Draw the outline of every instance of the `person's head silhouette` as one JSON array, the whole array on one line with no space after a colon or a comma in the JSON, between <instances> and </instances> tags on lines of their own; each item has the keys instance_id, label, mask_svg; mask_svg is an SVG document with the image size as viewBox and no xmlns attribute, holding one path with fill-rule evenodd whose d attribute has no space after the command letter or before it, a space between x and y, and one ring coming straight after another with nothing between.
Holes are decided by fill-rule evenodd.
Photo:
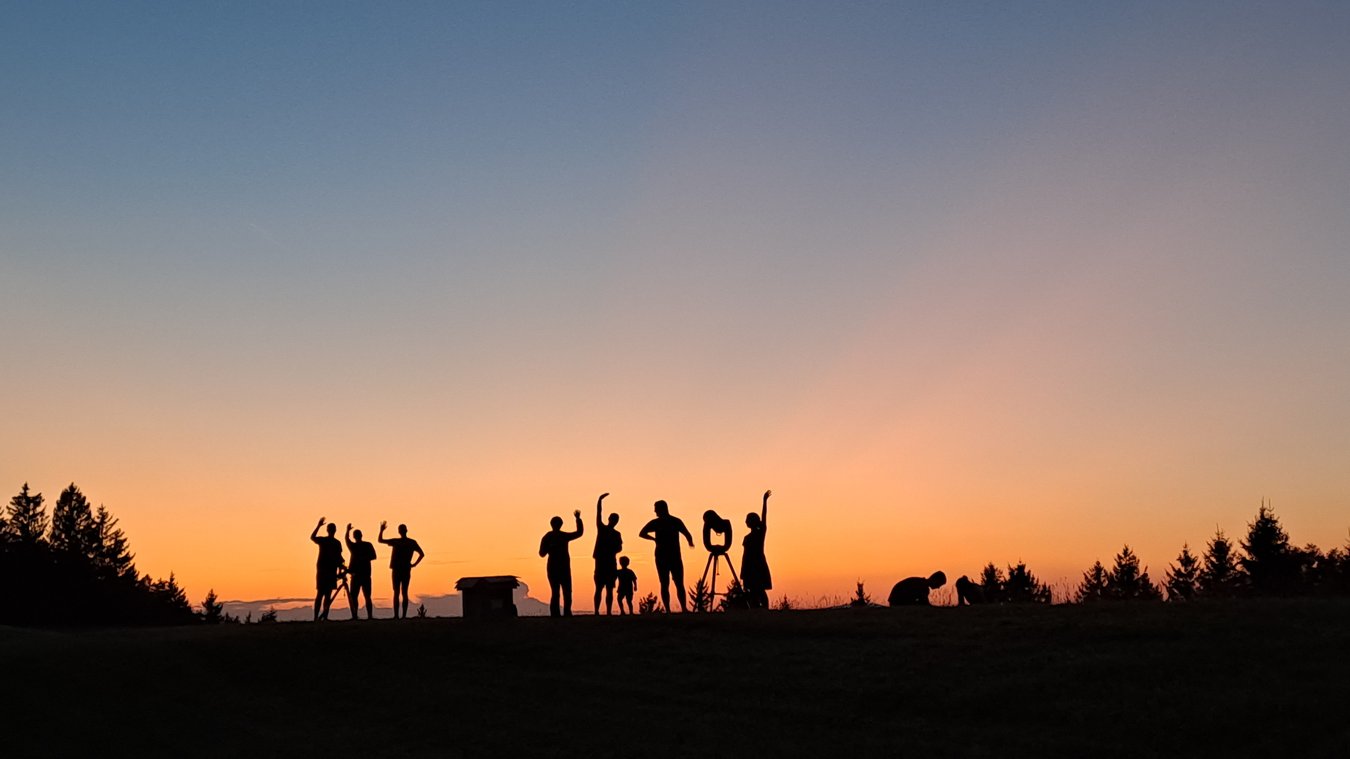
<instances>
[{"instance_id":1,"label":"person's head silhouette","mask_svg":"<svg viewBox=\"0 0 1350 759\"><path fill-rule=\"evenodd\" d=\"M356 541L361 541L363 533L360 529L353 530L353 535Z\"/></svg>"},{"instance_id":2,"label":"person's head silhouette","mask_svg":"<svg viewBox=\"0 0 1350 759\"><path fill-rule=\"evenodd\" d=\"M407 528L406 524L400 524L397 529L400 536L406 538L407 534Z\"/></svg>"},{"instance_id":3,"label":"person's head silhouette","mask_svg":"<svg viewBox=\"0 0 1350 759\"><path fill-rule=\"evenodd\" d=\"M619 522L619 515L616 513L611 513L607 519L608 526L612 528L616 527Z\"/></svg>"},{"instance_id":4,"label":"person's head silhouette","mask_svg":"<svg viewBox=\"0 0 1350 759\"><path fill-rule=\"evenodd\" d=\"M550 520L550 524L553 530L556 531L560 530L564 523L564 520L559 516L555 516Z\"/></svg>"},{"instance_id":5,"label":"person's head silhouette","mask_svg":"<svg viewBox=\"0 0 1350 759\"><path fill-rule=\"evenodd\" d=\"M663 500L657 500L654 504L654 512L660 517L664 517L669 515L669 508L667 502Z\"/></svg>"},{"instance_id":6,"label":"person's head silhouette","mask_svg":"<svg viewBox=\"0 0 1350 759\"><path fill-rule=\"evenodd\" d=\"M943 587L946 583L946 575L941 571L937 571L928 578L928 584L930 588L935 589Z\"/></svg>"},{"instance_id":7,"label":"person's head silhouette","mask_svg":"<svg viewBox=\"0 0 1350 759\"><path fill-rule=\"evenodd\" d=\"M329 537L334 537L336 533L337 528L335 523L329 523L327 527L327 533Z\"/></svg>"},{"instance_id":8,"label":"person's head silhouette","mask_svg":"<svg viewBox=\"0 0 1350 759\"><path fill-rule=\"evenodd\" d=\"M758 528L762 522L759 514L751 512L747 514L746 520L746 524L748 528L753 530Z\"/></svg>"},{"instance_id":9,"label":"person's head silhouette","mask_svg":"<svg viewBox=\"0 0 1350 759\"><path fill-rule=\"evenodd\" d=\"M627 569L630 563L629 557L625 556L621 556L619 559L619 563L622 568Z\"/></svg>"}]
</instances>

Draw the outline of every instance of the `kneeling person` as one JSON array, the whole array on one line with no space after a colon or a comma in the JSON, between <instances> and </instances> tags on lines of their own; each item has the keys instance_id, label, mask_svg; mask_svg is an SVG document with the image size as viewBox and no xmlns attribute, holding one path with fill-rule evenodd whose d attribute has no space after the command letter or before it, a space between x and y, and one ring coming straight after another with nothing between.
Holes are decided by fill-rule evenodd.
<instances>
[{"instance_id":1,"label":"kneeling person","mask_svg":"<svg viewBox=\"0 0 1350 759\"><path fill-rule=\"evenodd\" d=\"M937 589L946 584L946 578L943 572L939 571L927 578L919 577L912 577L901 580L894 585L889 595L888 602L891 607L906 605L929 605L929 593L931 589Z\"/></svg>"}]
</instances>

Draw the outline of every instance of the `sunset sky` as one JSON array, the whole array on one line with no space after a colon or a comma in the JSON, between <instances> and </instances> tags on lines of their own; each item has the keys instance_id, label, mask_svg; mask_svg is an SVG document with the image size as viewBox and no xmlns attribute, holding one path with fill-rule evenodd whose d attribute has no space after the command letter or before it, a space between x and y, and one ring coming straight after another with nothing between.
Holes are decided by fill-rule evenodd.
<instances>
[{"instance_id":1,"label":"sunset sky","mask_svg":"<svg viewBox=\"0 0 1350 759\"><path fill-rule=\"evenodd\" d=\"M406 523L429 555L413 577L412 594L445 594L460 575L520 574L537 598L547 590L537 544L553 514L593 516L595 495L608 490L644 593L656 587L650 545L636 537L660 497L693 528L708 507L742 524L766 488L773 488L767 549L778 597L846 596L859 578L880 597L896 579L943 569L951 578L1023 559L1044 581L1067 584L1129 542L1158 579L1185 541L1199 548L1218 526L1240 536L1265 496L1297 544L1345 545L1350 523L1350 3L112 3L16 2L0 5L0 484L6 500L26 482L52 502L70 481L122 519L142 572L177 575L192 598L253 599L312 595L315 552L306 538L319 516L375 534L381 519ZM572 548L580 608L590 608L590 536Z\"/></svg>"}]
</instances>

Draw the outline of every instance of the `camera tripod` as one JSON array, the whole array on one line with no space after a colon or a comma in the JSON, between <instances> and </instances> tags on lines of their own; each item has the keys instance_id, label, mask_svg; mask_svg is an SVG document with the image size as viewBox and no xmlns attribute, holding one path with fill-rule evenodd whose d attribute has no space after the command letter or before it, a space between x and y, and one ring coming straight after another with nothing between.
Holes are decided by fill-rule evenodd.
<instances>
[{"instance_id":1,"label":"camera tripod","mask_svg":"<svg viewBox=\"0 0 1350 759\"><path fill-rule=\"evenodd\" d=\"M719 594L717 590L717 578L718 566L722 560L726 562L727 569L732 575L734 580L739 584L739 578L730 558L727 554L726 548L719 550L711 550L702 576L700 580L709 590L709 610L714 609L716 596L721 595L725 597L725 593ZM708 584L710 573L712 583Z\"/></svg>"},{"instance_id":2,"label":"camera tripod","mask_svg":"<svg viewBox=\"0 0 1350 759\"><path fill-rule=\"evenodd\" d=\"M339 598L343 594L349 594L350 590L347 578L348 570L344 567L339 567L337 571L337 581L334 587L329 593L320 616L319 620L327 620L333 602Z\"/></svg>"}]
</instances>

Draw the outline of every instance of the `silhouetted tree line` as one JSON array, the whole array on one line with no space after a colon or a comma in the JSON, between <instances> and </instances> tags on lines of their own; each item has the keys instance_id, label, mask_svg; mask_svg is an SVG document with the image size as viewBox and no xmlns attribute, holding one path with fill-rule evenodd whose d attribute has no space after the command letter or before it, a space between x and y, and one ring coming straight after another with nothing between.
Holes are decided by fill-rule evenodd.
<instances>
[{"instance_id":1,"label":"silhouetted tree line","mask_svg":"<svg viewBox=\"0 0 1350 759\"><path fill-rule=\"evenodd\" d=\"M1350 546L1322 551L1315 545L1309 544L1301 548L1293 545L1271 507L1263 502L1253 522L1249 523L1246 536L1236 546L1220 528L1210 540L1201 555L1197 557L1185 543L1174 563L1168 567L1161 585L1155 584L1128 544L1115 557L1113 566L1109 571L1098 561L1085 572L1073 599L1081 603L1124 600L1163 600L1165 591L1168 601L1181 602L1203 599L1260 596L1291 596L1350 595Z\"/></svg>"},{"instance_id":2,"label":"silhouetted tree line","mask_svg":"<svg viewBox=\"0 0 1350 759\"><path fill-rule=\"evenodd\" d=\"M199 620L172 572L167 580L138 574L126 535L118 526L118 521L101 504L96 510L73 483L62 491L48 516L41 493L33 493L26 482L0 514L0 577L5 578L5 592L0 598L0 623L77 625L92 624L186 624Z\"/></svg>"}]
</instances>

